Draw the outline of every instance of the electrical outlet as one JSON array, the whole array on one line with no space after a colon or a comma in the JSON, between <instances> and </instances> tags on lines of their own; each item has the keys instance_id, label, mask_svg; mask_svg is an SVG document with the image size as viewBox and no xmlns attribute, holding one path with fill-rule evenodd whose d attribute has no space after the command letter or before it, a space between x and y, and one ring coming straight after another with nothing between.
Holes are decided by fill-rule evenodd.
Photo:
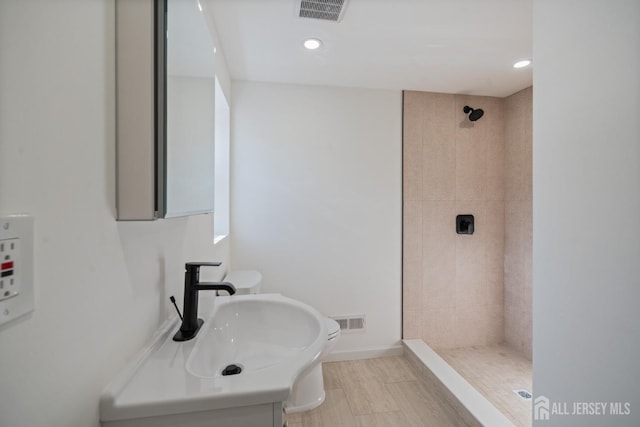
<instances>
[{"instance_id":1,"label":"electrical outlet","mask_svg":"<svg viewBox=\"0 0 640 427\"><path fill-rule=\"evenodd\" d=\"M0 217L0 324L8 322L33 310L34 306L33 277L33 217L26 215L12 215L10 216Z\"/></svg>"},{"instance_id":2,"label":"electrical outlet","mask_svg":"<svg viewBox=\"0 0 640 427\"><path fill-rule=\"evenodd\" d=\"M19 274L21 269L20 260L20 238L14 238L12 239L4 239L0 240L0 301L17 296L20 291L20 279Z\"/></svg>"}]
</instances>

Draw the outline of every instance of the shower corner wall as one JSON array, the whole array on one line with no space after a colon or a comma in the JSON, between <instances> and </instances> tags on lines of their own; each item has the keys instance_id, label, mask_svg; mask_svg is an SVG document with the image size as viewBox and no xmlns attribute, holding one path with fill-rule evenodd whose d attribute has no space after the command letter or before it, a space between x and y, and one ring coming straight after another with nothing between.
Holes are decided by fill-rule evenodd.
<instances>
[{"instance_id":1,"label":"shower corner wall","mask_svg":"<svg viewBox=\"0 0 640 427\"><path fill-rule=\"evenodd\" d=\"M504 269L505 343L531 360L532 356L532 252L533 232L532 209L532 105L533 89L530 87L505 98L505 212L505 256Z\"/></svg>"},{"instance_id":2,"label":"shower corner wall","mask_svg":"<svg viewBox=\"0 0 640 427\"><path fill-rule=\"evenodd\" d=\"M531 339L530 258L531 224L531 105L531 87L504 99L500 98L408 91L404 93L403 144L403 334L404 339L420 338L436 349L497 344L505 341L530 357ZM455 217L459 214L475 215L476 229L474 235L458 235L455 230ZM485 115L477 122L470 122L462 110L465 105L484 109Z\"/></svg>"}]
</instances>

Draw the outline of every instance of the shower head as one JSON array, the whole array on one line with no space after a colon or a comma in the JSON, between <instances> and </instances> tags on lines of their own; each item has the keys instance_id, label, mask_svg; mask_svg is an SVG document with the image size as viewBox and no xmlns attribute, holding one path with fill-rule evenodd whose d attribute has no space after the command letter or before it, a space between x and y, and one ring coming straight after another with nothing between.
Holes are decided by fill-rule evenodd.
<instances>
[{"instance_id":1,"label":"shower head","mask_svg":"<svg viewBox=\"0 0 640 427\"><path fill-rule=\"evenodd\" d=\"M482 109L475 109L468 106L464 106L463 110L465 114L469 114L469 117L468 117L470 121L476 121L480 119L483 116L484 112Z\"/></svg>"}]
</instances>

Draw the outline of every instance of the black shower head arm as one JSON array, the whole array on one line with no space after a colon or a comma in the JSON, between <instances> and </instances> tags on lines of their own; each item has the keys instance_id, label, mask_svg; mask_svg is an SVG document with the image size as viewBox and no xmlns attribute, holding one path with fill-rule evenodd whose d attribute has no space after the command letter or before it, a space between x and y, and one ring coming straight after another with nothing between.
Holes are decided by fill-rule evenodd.
<instances>
[{"instance_id":1,"label":"black shower head arm","mask_svg":"<svg viewBox=\"0 0 640 427\"><path fill-rule=\"evenodd\" d=\"M476 121L478 120L483 116L484 112L482 109L475 109L471 107L468 106L464 106L463 110L465 114L469 114L468 118L469 118L470 121Z\"/></svg>"}]
</instances>

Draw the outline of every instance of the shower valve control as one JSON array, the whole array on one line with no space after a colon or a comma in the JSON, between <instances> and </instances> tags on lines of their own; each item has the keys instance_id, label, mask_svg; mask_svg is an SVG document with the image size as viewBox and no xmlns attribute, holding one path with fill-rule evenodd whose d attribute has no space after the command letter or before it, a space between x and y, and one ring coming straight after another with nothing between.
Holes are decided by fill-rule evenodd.
<instances>
[{"instance_id":1,"label":"shower valve control","mask_svg":"<svg viewBox=\"0 0 640 427\"><path fill-rule=\"evenodd\" d=\"M456 230L457 234L474 234L474 215L458 215L456 218Z\"/></svg>"}]
</instances>

